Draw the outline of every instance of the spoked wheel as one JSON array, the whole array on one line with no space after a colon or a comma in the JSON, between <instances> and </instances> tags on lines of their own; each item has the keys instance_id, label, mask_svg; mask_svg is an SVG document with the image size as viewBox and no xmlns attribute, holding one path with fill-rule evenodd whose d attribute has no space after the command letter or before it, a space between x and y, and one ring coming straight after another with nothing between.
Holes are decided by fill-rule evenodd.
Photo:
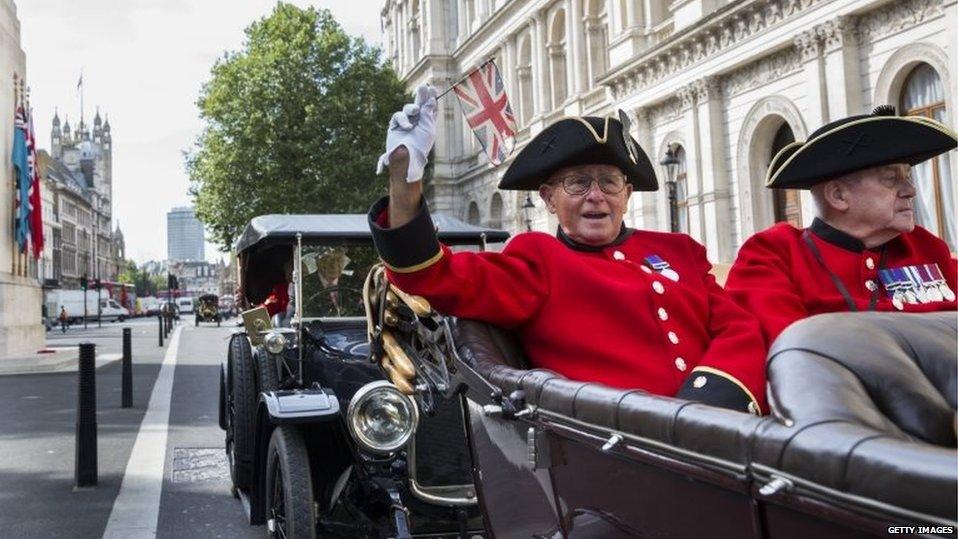
<instances>
[{"instance_id":1,"label":"spoked wheel","mask_svg":"<svg viewBox=\"0 0 958 539\"><path fill-rule=\"evenodd\" d=\"M316 514L307 448L301 432L292 426L279 426L273 431L268 450L266 476L266 511L268 535L272 538L316 539Z\"/></svg>"}]
</instances>

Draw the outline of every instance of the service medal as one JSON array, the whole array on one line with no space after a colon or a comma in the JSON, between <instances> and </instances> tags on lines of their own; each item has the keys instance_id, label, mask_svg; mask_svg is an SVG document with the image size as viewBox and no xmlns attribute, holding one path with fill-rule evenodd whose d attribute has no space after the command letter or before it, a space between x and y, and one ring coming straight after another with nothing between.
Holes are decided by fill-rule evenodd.
<instances>
[{"instance_id":1,"label":"service medal","mask_svg":"<svg viewBox=\"0 0 958 539\"><path fill-rule=\"evenodd\" d=\"M677 282L679 279L679 275L674 269L670 268L666 268L660 272L663 276L667 278Z\"/></svg>"},{"instance_id":2,"label":"service medal","mask_svg":"<svg viewBox=\"0 0 958 539\"><path fill-rule=\"evenodd\" d=\"M895 308L900 311L903 310L904 305L901 299L897 293L892 299L892 303Z\"/></svg>"},{"instance_id":3,"label":"service medal","mask_svg":"<svg viewBox=\"0 0 958 539\"><path fill-rule=\"evenodd\" d=\"M940 289L944 299L950 302L955 300L957 295L953 292L947 284L943 284Z\"/></svg>"}]
</instances>

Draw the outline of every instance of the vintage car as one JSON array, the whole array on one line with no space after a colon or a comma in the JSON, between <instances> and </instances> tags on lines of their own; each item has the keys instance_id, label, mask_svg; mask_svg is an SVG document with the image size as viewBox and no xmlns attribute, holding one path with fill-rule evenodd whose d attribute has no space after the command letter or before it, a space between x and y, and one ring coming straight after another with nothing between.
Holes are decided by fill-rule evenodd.
<instances>
[{"instance_id":1,"label":"vintage car","mask_svg":"<svg viewBox=\"0 0 958 539\"><path fill-rule=\"evenodd\" d=\"M250 524L266 524L270 537L338 537L485 536L473 480L472 465L458 398L434 402L426 409L395 388L379 365L372 362L363 290L370 271L378 262L365 215L266 215L252 219L237 242L240 293L247 308L261 304L277 286L288 286L290 305L270 318L261 307L243 311L244 329L232 335L221 371L219 423L226 433L225 444L235 496L243 502ZM472 225L438 214L433 218L442 242L465 249L483 249L487 243L506 241L508 233Z\"/></svg>"},{"instance_id":2,"label":"vintage car","mask_svg":"<svg viewBox=\"0 0 958 539\"><path fill-rule=\"evenodd\" d=\"M200 322L216 322L217 326L220 326L222 318L219 308L219 297L213 294L206 294L198 296L196 304L194 320L197 327Z\"/></svg>"},{"instance_id":3,"label":"vintage car","mask_svg":"<svg viewBox=\"0 0 958 539\"><path fill-rule=\"evenodd\" d=\"M958 395L958 318L956 314L844 313L820 315L794 324L775 341L768 360L770 415L761 417L633 390L617 390L598 384L573 381L546 370L530 369L514 337L498 328L473 320L450 320L426 309L386 308L372 311L372 327L383 328L404 348L400 363L413 363L400 372L387 350L382 363L396 386L407 390L420 405L460 398L486 533L496 537L573 537L784 538L879 537L893 533L953 536L958 525L958 452L956 448L956 399ZM382 296L389 288L381 274L372 289Z\"/></svg>"}]
</instances>

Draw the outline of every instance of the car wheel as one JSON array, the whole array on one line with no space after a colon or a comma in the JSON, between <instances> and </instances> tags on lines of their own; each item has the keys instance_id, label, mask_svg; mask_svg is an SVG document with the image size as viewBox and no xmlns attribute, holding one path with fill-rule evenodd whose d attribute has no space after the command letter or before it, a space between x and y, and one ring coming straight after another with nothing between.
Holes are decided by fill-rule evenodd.
<instances>
[{"instance_id":1,"label":"car wheel","mask_svg":"<svg viewBox=\"0 0 958 539\"><path fill-rule=\"evenodd\" d=\"M235 486L242 489L248 489L250 482L255 436L255 417L258 394L255 381L254 361L248 340L242 335L236 335L231 342L231 356L230 367L231 373L229 418L228 451L232 478Z\"/></svg>"},{"instance_id":2,"label":"car wheel","mask_svg":"<svg viewBox=\"0 0 958 539\"><path fill-rule=\"evenodd\" d=\"M261 391L272 391L280 388L280 379L277 367L277 361L269 354L263 353L259 358L258 364L260 388Z\"/></svg>"},{"instance_id":3,"label":"car wheel","mask_svg":"<svg viewBox=\"0 0 958 539\"><path fill-rule=\"evenodd\" d=\"M316 514L308 453L304 439L299 430L291 426L279 426L274 430L269 445L266 470L266 508L267 528L269 537L285 538L307 538L312 539L316 537Z\"/></svg>"}]
</instances>

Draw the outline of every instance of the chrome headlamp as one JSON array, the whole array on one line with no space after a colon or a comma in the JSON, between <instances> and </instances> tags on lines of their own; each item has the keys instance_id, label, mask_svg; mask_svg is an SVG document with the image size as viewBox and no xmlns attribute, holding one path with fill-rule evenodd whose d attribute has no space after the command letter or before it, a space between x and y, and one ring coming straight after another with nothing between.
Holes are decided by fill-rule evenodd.
<instances>
[{"instance_id":1,"label":"chrome headlamp","mask_svg":"<svg viewBox=\"0 0 958 539\"><path fill-rule=\"evenodd\" d=\"M362 448L374 453L383 454L391 453L403 447L414 433L418 424L418 410L414 401L402 393L388 381L381 380L366 384L357 391L350 402L347 413L347 425L352 436Z\"/></svg>"},{"instance_id":2,"label":"chrome headlamp","mask_svg":"<svg viewBox=\"0 0 958 539\"><path fill-rule=\"evenodd\" d=\"M267 351L272 354L278 354L282 353L286 346L287 342L286 336L279 332L271 331L264 336L263 342Z\"/></svg>"}]
</instances>

